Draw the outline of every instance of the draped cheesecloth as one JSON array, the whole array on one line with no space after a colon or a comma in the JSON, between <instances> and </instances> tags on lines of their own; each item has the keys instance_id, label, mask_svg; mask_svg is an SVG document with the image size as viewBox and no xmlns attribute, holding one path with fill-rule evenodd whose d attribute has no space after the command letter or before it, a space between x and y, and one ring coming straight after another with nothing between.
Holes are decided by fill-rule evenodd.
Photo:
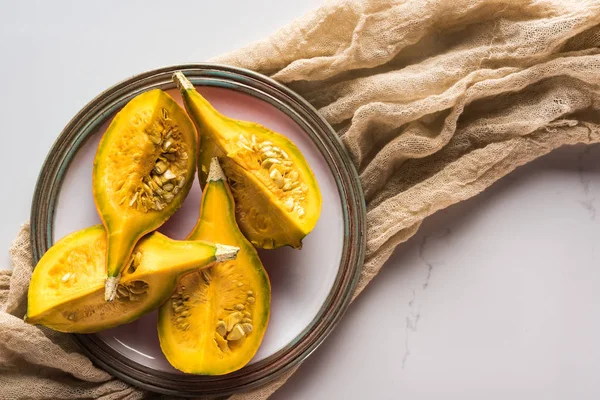
<instances>
[{"instance_id":1,"label":"draped cheesecloth","mask_svg":"<svg viewBox=\"0 0 600 400\"><path fill-rule=\"evenodd\" d=\"M452 0L364 1L332 1L276 32L270 38L213 60L255 70L284 83L310 101L338 132L359 172L367 203L367 257L356 294L360 293L400 243L412 236L426 216L477 194L512 170L564 144L600 142L600 1ZM0 398L68 398L135 399L152 396L109 376L80 354L69 336L24 324L27 287L32 268L28 225L24 225L11 250L14 272L0 271ZM249 393L234 395L232 399L264 399L281 386L292 372L263 388Z\"/></svg>"}]
</instances>

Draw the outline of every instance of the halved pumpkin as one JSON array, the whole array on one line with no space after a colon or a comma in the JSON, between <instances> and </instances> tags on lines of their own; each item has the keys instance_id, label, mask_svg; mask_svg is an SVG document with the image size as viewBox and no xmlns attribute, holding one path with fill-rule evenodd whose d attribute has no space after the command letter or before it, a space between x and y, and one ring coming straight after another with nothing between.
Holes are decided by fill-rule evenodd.
<instances>
[{"instance_id":1,"label":"halved pumpkin","mask_svg":"<svg viewBox=\"0 0 600 400\"><path fill-rule=\"evenodd\" d=\"M298 148L287 138L256 123L236 120L222 115L204 98L195 89L189 80L180 72L176 72L173 77L179 88L184 100L185 107L197 128L200 137L199 166L199 174L202 185L206 180L210 162L213 157L218 157L230 183L232 192L236 202L236 214L240 229L255 246L269 249L287 245L297 248L301 248L301 241L315 226L320 215L322 198L315 176Z\"/></svg>"},{"instance_id":2,"label":"halved pumpkin","mask_svg":"<svg viewBox=\"0 0 600 400\"><path fill-rule=\"evenodd\" d=\"M199 241L174 241L159 233L150 234L142 239L135 248L133 260L123 273L121 280L116 290L116 299L108 303L104 299L105 262L107 247L106 232L101 224L72 233L60 240L45 253L34 270L29 287L26 323L40 324L62 332L92 333L132 321L157 308L171 295L179 278L185 274L200 268L205 268L216 261L234 259L238 248Z\"/></svg>"},{"instance_id":3,"label":"halved pumpkin","mask_svg":"<svg viewBox=\"0 0 600 400\"><path fill-rule=\"evenodd\" d=\"M93 191L95 203L108 235L106 295L107 300L114 299L120 274L129 263L133 248L142 236L160 227L181 205L192 185L196 166L197 135L193 124L183 109L166 92L156 89L141 94L132 99L115 117L100 142L94 162L93 177Z\"/></svg>"},{"instance_id":4,"label":"halved pumpkin","mask_svg":"<svg viewBox=\"0 0 600 400\"><path fill-rule=\"evenodd\" d=\"M169 362L176 368L187 373L213 375L225 374L240 369L250 361L260 346L268 323L270 312L270 282L255 249L241 233L236 223L234 201L216 157L211 164L206 186L203 195L199 220L188 239L215 240L241 248L235 260L215 264L210 268L189 274L180 280L174 294L159 310L158 330L161 348Z\"/></svg>"}]
</instances>

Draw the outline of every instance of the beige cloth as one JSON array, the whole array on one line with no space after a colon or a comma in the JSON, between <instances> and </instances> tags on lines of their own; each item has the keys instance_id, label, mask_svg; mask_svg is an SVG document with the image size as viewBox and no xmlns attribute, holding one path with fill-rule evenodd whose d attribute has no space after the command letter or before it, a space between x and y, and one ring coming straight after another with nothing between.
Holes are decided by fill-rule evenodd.
<instances>
[{"instance_id":1,"label":"beige cloth","mask_svg":"<svg viewBox=\"0 0 600 400\"><path fill-rule=\"evenodd\" d=\"M600 142L600 1L455 0L376 0L368 1L331 1L277 32L268 39L214 60L240 66L269 75L305 96L337 130L360 173L368 207L367 257L357 292L364 288L397 246L415 233L423 219L436 211L473 196L515 168L562 145ZM4 399L23 398L76 398L137 399L144 394L110 377L79 354L67 336L36 328L20 322L25 310L25 294L32 267L26 225L11 250L15 273L0 275L0 299L6 312L0 313L0 397ZM287 376L261 390L231 397L238 400L264 399L285 382Z\"/></svg>"}]
</instances>

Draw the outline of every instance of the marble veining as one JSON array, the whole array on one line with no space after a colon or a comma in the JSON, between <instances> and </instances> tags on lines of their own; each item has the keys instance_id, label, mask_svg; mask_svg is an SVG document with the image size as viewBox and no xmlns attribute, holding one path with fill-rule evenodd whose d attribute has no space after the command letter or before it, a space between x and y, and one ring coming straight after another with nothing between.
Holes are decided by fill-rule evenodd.
<instances>
[{"instance_id":1,"label":"marble veining","mask_svg":"<svg viewBox=\"0 0 600 400\"><path fill-rule=\"evenodd\" d=\"M431 247L435 247L435 244L441 241L447 242L452 234L451 228L446 228L439 233L432 235L424 235L419 246L418 255L419 260L427 267L426 275L422 283L416 287L419 288L419 294L423 294L429 286L432 277L432 273L435 267L443 264L443 261L437 261L427 257L427 253ZM419 322L421 318L421 309L420 305L416 304L417 297L417 289L413 288L411 298L408 303L408 314L405 318L405 330L404 353L402 359L402 369L405 369L409 357L411 353L410 344L410 339L411 335L417 332Z\"/></svg>"},{"instance_id":2,"label":"marble veining","mask_svg":"<svg viewBox=\"0 0 600 400\"><path fill-rule=\"evenodd\" d=\"M589 176L590 170L587 165L590 160L591 162L591 153L592 147L589 146L582 149L577 158L577 171L584 195L582 199L578 200L579 204L587 211L591 220L595 220L597 211L595 203L595 196L591 195L590 191L591 177Z\"/></svg>"}]
</instances>

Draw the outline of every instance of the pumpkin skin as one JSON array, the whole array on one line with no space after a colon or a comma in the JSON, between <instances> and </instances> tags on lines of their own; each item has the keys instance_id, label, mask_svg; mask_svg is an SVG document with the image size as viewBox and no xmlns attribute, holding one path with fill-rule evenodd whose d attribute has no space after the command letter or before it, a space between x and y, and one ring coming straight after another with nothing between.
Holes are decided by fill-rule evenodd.
<instances>
[{"instance_id":1,"label":"pumpkin skin","mask_svg":"<svg viewBox=\"0 0 600 400\"><path fill-rule=\"evenodd\" d=\"M161 226L182 204L192 185L196 166L197 135L193 124L183 109L166 92L156 89L141 94L132 99L115 117L101 140L95 157L93 171L93 192L95 204L108 235L108 246L106 264L107 277L105 295L106 300L113 300L120 274L129 262L134 246L141 237Z\"/></svg>"},{"instance_id":2,"label":"pumpkin skin","mask_svg":"<svg viewBox=\"0 0 600 400\"><path fill-rule=\"evenodd\" d=\"M187 239L216 240L240 248L236 260L218 263L207 269L189 274L181 279L172 297L159 309L158 330L161 348L168 361L176 368L186 373L210 375L220 375L238 370L250 361L260 346L269 321L271 292L269 280L255 249L243 235L236 224L234 200L216 157L212 163L203 196L199 220Z\"/></svg>"},{"instance_id":3,"label":"pumpkin skin","mask_svg":"<svg viewBox=\"0 0 600 400\"><path fill-rule=\"evenodd\" d=\"M179 278L185 274L200 268L206 268L216 261L234 258L238 249L200 241L176 241L156 232L145 237L135 246L133 262L124 272L117 288L117 296L113 302L107 302L103 299L107 244L106 233L101 224L72 233L60 240L45 253L38 263L32 275L28 293L28 308L25 321L32 324L40 324L62 332L91 333L117 326L132 321L157 308L170 296Z\"/></svg>"},{"instance_id":4,"label":"pumpkin skin","mask_svg":"<svg viewBox=\"0 0 600 400\"><path fill-rule=\"evenodd\" d=\"M236 204L236 218L242 232L256 247L270 249L288 245L295 248L301 248L301 241L315 226L320 215L322 200L320 190L315 177L304 157L298 148L284 136L256 123L236 120L222 115L204 98L196 91L194 87L181 72L176 72L172 77L178 86L184 100L185 108L196 126L200 140L198 163L200 181L203 186L206 181L212 157L218 157L222 167L229 180L230 185Z\"/></svg>"}]
</instances>

